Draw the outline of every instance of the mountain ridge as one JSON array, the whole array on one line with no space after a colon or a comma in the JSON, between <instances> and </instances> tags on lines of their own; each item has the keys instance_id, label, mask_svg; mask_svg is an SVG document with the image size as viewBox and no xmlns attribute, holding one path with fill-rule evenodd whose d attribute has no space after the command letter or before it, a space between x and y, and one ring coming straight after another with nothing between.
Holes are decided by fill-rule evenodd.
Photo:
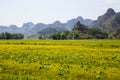
<instances>
[{"instance_id":1,"label":"mountain ridge","mask_svg":"<svg viewBox=\"0 0 120 80\"><path fill-rule=\"evenodd\" d=\"M79 21L80 21L80 23L85 25L89 27L89 28L96 27L100 28L109 33L112 34L120 27L120 12L115 12L114 9L110 8L105 12L106 13L102 15L97 18L97 20L85 19L83 17L79 16L75 18L69 20L65 23L63 23L59 21L58 20L50 24L39 23L35 24L32 22L30 22L24 23L22 27L19 27L15 25L5 26L0 26L0 33L5 32L16 33L20 33L24 34L25 37L32 36L30 35L35 35L37 32L42 33L40 32L47 33L51 33L51 32L46 32L48 31L52 30L56 32L57 31L62 31L67 30L71 31L76 23ZM52 32L52 34L53 33L55 32ZM47 31L45 32L43 31ZM49 35L51 34L47 34Z\"/></svg>"},{"instance_id":2,"label":"mountain ridge","mask_svg":"<svg viewBox=\"0 0 120 80\"><path fill-rule=\"evenodd\" d=\"M78 18L74 18L69 20L65 23L59 22L61 21L56 21L51 24L47 24L41 23L33 24L35 23L31 22L24 23L22 27L19 27L15 25L5 26L0 26L0 30L1 34L3 32L18 33L21 33L25 35L25 37L29 37L28 36L36 34L37 32L46 29L44 28L48 29L49 27L52 28L57 28L57 27L61 29L62 30L72 30L72 29L74 25L77 21L81 21L82 24L89 25L91 21L92 23L92 20L90 19L84 19L80 16L76 17Z\"/></svg>"},{"instance_id":3,"label":"mountain ridge","mask_svg":"<svg viewBox=\"0 0 120 80\"><path fill-rule=\"evenodd\" d=\"M100 16L99 16L97 20L93 21L93 25L92 26L98 27L108 32L109 33L114 33L112 32L116 31L117 28L120 27L120 12L117 12L117 13L111 8L109 8L104 15Z\"/></svg>"}]
</instances>

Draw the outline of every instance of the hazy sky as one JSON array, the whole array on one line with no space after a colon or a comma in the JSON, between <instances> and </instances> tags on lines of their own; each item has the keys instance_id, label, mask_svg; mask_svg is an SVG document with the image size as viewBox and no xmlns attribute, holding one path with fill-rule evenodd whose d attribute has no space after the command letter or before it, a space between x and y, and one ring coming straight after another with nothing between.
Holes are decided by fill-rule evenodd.
<instances>
[{"instance_id":1,"label":"hazy sky","mask_svg":"<svg viewBox=\"0 0 120 80\"><path fill-rule=\"evenodd\" d=\"M120 0L0 0L0 25L4 25L9 26L7 25L14 24L20 26L22 26L22 24L27 22L40 23L38 22L45 23L51 23L57 20L62 21L60 22L65 22L70 19L78 16L82 16L84 18L97 19L98 16L104 14L108 8L113 8L116 12L120 11Z\"/></svg>"}]
</instances>

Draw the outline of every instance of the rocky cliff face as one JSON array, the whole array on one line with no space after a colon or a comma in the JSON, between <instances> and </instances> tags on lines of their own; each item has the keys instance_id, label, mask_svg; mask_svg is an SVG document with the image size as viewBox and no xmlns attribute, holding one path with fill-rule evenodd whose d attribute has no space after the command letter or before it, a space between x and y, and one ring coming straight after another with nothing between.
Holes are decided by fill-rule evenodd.
<instances>
[{"instance_id":1,"label":"rocky cliff face","mask_svg":"<svg viewBox=\"0 0 120 80\"><path fill-rule=\"evenodd\" d=\"M72 28L73 32L75 30L81 31L79 32L85 32L83 31L87 30L87 26L86 26L80 23L82 22L78 21L74 26L73 30Z\"/></svg>"},{"instance_id":2,"label":"rocky cliff face","mask_svg":"<svg viewBox=\"0 0 120 80\"><path fill-rule=\"evenodd\" d=\"M105 14L101 16L99 16L97 20L94 21L92 26L102 28L102 29L108 31L106 32L111 33L115 31L116 31L117 28L120 27L120 13L116 13L112 8L109 8Z\"/></svg>"}]
</instances>

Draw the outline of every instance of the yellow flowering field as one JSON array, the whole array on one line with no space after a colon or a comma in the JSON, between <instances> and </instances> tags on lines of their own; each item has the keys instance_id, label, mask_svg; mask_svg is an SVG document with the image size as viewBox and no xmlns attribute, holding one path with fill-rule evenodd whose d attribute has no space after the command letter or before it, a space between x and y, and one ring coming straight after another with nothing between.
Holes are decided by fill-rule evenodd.
<instances>
[{"instance_id":1,"label":"yellow flowering field","mask_svg":"<svg viewBox=\"0 0 120 80\"><path fill-rule=\"evenodd\" d=\"M0 43L0 80L120 80L120 40L1 40Z\"/></svg>"}]
</instances>

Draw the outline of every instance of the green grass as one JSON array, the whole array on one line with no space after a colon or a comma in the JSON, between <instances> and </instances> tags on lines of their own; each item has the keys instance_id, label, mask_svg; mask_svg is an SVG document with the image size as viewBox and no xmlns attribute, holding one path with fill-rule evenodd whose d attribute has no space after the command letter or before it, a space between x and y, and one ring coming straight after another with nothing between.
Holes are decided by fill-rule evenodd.
<instances>
[{"instance_id":1,"label":"green grass","mask_svg":"<svg viewBox=\"0 0 120 80\"><path fill-rule=\"evenodd\" d=\"M120 80L120 40L1 40L0 43L0 80Z\"/></svg>"}]
</instances>

